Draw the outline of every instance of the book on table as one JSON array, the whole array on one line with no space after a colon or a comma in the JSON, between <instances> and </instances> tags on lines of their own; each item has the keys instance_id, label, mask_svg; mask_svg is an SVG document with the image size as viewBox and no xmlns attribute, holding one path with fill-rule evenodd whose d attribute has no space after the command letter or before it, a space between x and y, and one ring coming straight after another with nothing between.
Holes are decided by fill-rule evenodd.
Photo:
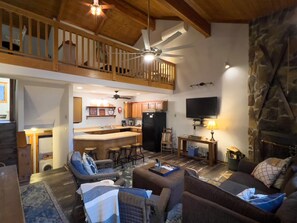
<instances>
[{"instance_id":1,"label":"book on table","mask_svg":"<svg viewBox=\"0 0 297 223\"><path fill-rule=\"evenodd\" d=\"M180 169L179 166L177 166L170 164L166 162L165 162L160 165L160 167L157 163L155 166L149 168L149 172L150 171L162 176L166 176Z\"/></svg>"}]
</instances>

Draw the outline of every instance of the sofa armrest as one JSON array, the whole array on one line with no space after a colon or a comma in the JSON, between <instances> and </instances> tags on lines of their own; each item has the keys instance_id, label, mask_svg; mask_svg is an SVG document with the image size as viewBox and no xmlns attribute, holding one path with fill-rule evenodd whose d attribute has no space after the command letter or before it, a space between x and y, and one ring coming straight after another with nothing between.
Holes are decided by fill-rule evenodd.
<instances>
[{"instance_id":1,"label":"sofa armrest","mask_svg":"<svg viewBox=\"0 0 297 223\"><path fill-rule=\"evenodd\" d=\"M183 215L183 219L182 219L184 223L189 222L199 222L218 223L216 222L225 223L256 223L257 221L247 217L239 214L233 211L215 203L210 201L194 195L188 192L183 192L183 201L182 199L183 209L182 211Z\"/></svg>"},{"instance_id":2,"label":"sofa armrest","mask_svg":"<svg viewBox=\"0 0 297 223\"><path fill-rule=\"evenodd\" d=\"M169 199L170 199L171 191L169 188L163 188L162 192L161 192L159 201L157 205L159 210L162 212L165 212L165 210L167 206Z\"/></svg>"},{"instance_id":3,"label":"sofa armrest","mask_svg":"<svg viewBox=\"0 0 297 223\"><path fill-rule=\"evenodd\" d=\"M99 167L99 169L106 168L113 168L113 161L110 159L106 159L102 160L96 160L94 161L98 169Z\"/></svg>"},{"instance_id":4,"label":"sofa armrest","mask_svg":"<svg viewBox=\"0 0 297 223\"><path fill-rule=\"evenodd\" d=\"M243 172L250 174L252 173L254 169L257 165L258 164L253 162L246 160L248 159L243 158L245 159L241 159L238 165L238 171Z\"/></svg>"}]
</instances>

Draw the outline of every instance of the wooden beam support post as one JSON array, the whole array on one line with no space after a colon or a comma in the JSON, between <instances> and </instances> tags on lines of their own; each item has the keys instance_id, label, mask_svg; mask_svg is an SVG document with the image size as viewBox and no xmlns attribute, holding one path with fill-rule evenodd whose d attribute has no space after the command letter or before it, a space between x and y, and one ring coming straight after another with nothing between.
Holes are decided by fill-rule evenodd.
<instances>
[{"instance_id":1,"label":"wooden beam support post","mask_svg":"<svg viewBox=\"0 0 297 223\"><path fill-rule=\"evenodd\" d=\"M206 37L210 37L211 33L211 26L209 22L207 21L191 7L183 0L162 0L162 2L170 8L184 21L188 23L194 28L201 33Z\"/></svg>"},{"instance_id":2,"label":"wooden beam support post","mask_svg":"<svg viewBox=\"0 0 297 223\"><path fill-rule=\"evenodd\" d=\"M60 3L60 5L57 17L57 21L60 21L64 12L65 7L68 0L62 0Z\"/></svg>"},{"instance_id":3,"label":"wooden beam support post","mask_svg":"<svg viewBox=\"0 0 297 223\"><path fill-rule=\"evenodd\" d=\"M54 71L58 71L58 46L59 48L58 43L58 25L56 21L53 26L54 30L53 47L53 69Z\"/></svg>"}]
</instances>

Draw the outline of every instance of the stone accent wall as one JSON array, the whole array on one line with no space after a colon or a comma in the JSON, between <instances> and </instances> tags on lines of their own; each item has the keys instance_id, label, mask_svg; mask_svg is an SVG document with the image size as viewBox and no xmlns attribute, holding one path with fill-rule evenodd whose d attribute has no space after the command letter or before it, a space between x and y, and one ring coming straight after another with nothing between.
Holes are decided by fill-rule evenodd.
<instances>
[{"instance_id":1,"label":"stone accent wall","mask_svg":"<svg viewBox=\"0 0 297 223\"><path fill-rule=\"evenodd\" d=\"M250 67L248 84L249 90L249 98L248 102L249 110L249 152L248 157L256 162L261 160L259 152L261 148L261 140L266 140L282 144L292 145L296 144L297 134L297 123L296 119L297 115L297 7L284 10L269 16L258 19L254 21L250 24L249 45L250 43L249 56L249 67Z\"/></svg>"}]
</instances>

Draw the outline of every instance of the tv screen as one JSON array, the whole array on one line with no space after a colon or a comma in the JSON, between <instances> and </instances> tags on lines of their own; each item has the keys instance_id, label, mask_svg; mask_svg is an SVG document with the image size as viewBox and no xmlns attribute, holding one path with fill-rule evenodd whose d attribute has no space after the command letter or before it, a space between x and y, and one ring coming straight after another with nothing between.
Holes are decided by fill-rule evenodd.
<instances>
[{"instance_id":1,"label":"tv screen","mask_svg":"<svg viewBox=\"0 0 297 223\"><path fill-rule=\"evenodd\" d=\"M186 99L186 117L189 118L205 118L215 116L217 116L218 110L217 102L218 103L217 97L206 97L204 98L190 98Z\"/></svg>"}]
</instances>

